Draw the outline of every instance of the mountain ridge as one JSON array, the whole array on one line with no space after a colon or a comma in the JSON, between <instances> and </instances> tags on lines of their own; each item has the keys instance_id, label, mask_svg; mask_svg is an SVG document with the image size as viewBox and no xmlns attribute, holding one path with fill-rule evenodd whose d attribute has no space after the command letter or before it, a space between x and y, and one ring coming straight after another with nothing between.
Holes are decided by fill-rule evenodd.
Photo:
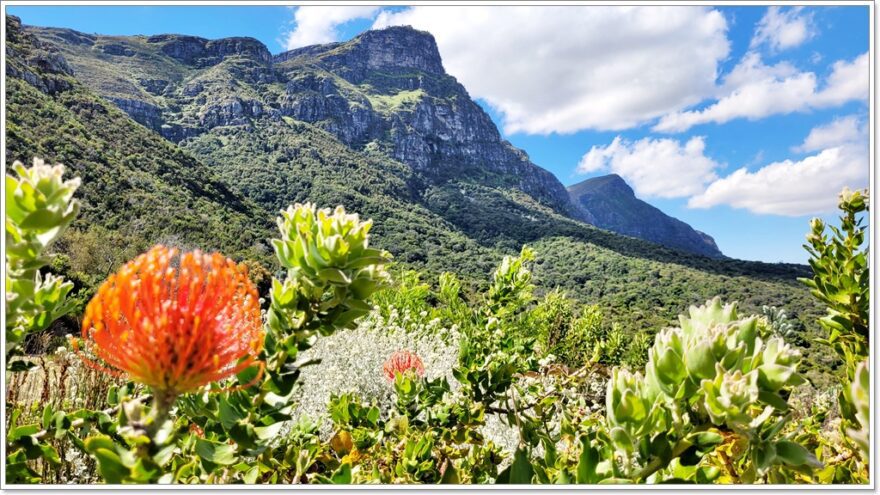
<instances>
[{"instance_id":1,"label":"mountain ridge","mask_svg":"<svg viewBox=\"0 0 880 495\"><path fill-rule=\"evenodd\" d=\"M519 189L563 215L606 229L611 224L599 221L589 207L575 200L553 174L529 161L528 154L503 139L489 116L470 97L465 88L446 72L433 35L407 26L368 31L344 42L308 46L272 55L261 41L245 37L211 39L179 34L127 37L92 35L56 28L33 28L40 33L91 47L90 58L123 58L126 64L140 55L139 48L152 49L153 72L171 75L166 79L137 77L126 84L96 85L92 87L145 126L178 143L193 138L213 127L244 124L261 119L304 121L319 126L356 150L374 149L414 168L429 184L418 187L426 189L461 179ZM710 256L720 255L710 244L671 242L664 245ZM107 80L106 68L80 65L86 80ZM269 98L263 89L249 90L228 82L239 80L277 88ZM621 233L664 244L663 236L643 237L638 230L630 229ZM192 104L205 101L195 112ZM181 64L163 63L162 57ZM85 57L75 55L73 65Z\"/></svg>"},{"instance_id":2,"label":"mountain ridge","mask_svg":"<svg viewBox=\"0 0 880 495\"><path fill-rule=\"evenodd\" d=\"M593 224L604 229L715 258L724 257L711 236L692 228L690 225L666 214L659 209L637 198L633 190L621 176L615 174L590 178L567 188L573 202L585 208L592 213L594 220Z\"/></svg>"}]
</instances>

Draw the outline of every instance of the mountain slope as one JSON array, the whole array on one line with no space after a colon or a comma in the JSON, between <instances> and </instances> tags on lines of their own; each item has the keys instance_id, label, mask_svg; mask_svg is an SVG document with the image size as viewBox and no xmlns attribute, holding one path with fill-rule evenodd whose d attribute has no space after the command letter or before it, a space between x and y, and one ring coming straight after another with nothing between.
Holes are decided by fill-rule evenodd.
<instances>
[{"instance_id":1,"label":"mountain slope","mask_svg":"<svg viewBox=\"0 0 880 495\"><path fill-rule=\"evenodd\" d=\"M246 204L255 204L253 225L265 225L279 208L296 201L314 201L323 206L342 205L376 221L376 244L393 252L401 265L431 272L454 271L468 280L483 281L502 255L514 253L527 243L537 248L536 281L541 292L559 285L581 301L603 305L609 317L634 332L667 326L688 306L717 295L742 302L746 311L758 311L763 304L783 306L813 334L816 307L795 277L807 275L809 267L709 258L599 229L579 221L566 191L555 179L502 140L491 122L454 79L441 73L435 47L425 50L416 45L429 37L408 28L367 33L349 43L310 47L267 59L265 47L249 39L209 40L178 35L119 37L92 36L61 29L26 28L45 42L56 46L79 82L122 108L143 127L116 110L109 113L114 125L140 129L128 132L191 159L206 177L214 176ZM43 143L42 150L89 147L64 133L53 143ZM53 133L54 121L33 116L27 123L46 136ZM91 175L95 189L85 191L87 201L100 201L98 191L109 178ZM204 214L202 207L179 199L179 209ZM77 114L78 125L96 125L91 114ZM28 151L28 142L14 134L17 150ZM235 232L236 227L210 224L220 233ZM265 226L263 240L275 235L271 226ZM26 114L32 110L22 103L14 112ZM126 143L120 142L119 155L127 156Z\"/></svg>"},{"instance_id":2,"label":"mountain slope","mask_svg":"<svg viewBox=\"0 0 880 495\"><path fill-rule=\"evenodd\" d=\"M649 204L636 198L632 189L621 177L615 174L611 174L586 180L567 188L572 201L589 211L593 218L592 223L598 227L622 234L647 240L693 253L714 257L722 257L721 253L711 236L694 229L687 224L666 214Z\"/></svg>"},{"instance_id":3,"label":"mountain slope","mask_svg":"<svg viewBox=\"0 0 880 495\"><path fill-rule=\"evenodd\" d=\"M220 249L239 256L259 258L265 244L263 233L270 224L263 209L227 186L194 157L129 119L125 114L87 89L74 78L70 66L53 45L40 42L21 28L17 18L7 17L7 54L6 161L9 168L15 159L29 164L34 156L66 164L70 174L82 177L83 183L77 195L82 201L82 213L73 226L86 231L93 226L102 226L141 246L159 242L199 246L205 249Z\"/></svg>"}]
</instances>

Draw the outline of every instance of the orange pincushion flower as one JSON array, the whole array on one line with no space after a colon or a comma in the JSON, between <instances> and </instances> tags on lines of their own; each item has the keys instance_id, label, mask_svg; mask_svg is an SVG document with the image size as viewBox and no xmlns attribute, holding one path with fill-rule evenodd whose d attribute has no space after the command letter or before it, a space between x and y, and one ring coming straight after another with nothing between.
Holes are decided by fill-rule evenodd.
<instances>
[{"instance_id":1,"label":"orange pincushion flower","mask_svg":"<svg viewBox=\"0 0 880 495\"><path fill-rule=\"evenodd\" d=\"M161 246L155 247L127 263L105 281L87 306L82 327L82 336L91 351L115 369L126 373L132 379L170 396L193 391L206 384L227 378L253 365L262 347L261 317L257 291L248 278L246 269L218 253L206 254L197 250L177 256L177 250Z\"/></svg>"},{"instance_id":2,"label":"orange pincushion flower","mask_svg":"<svg viewBox=\"0 0 880 495\"><path fill-rule=\"evenodd\" d=\"M422 360L415 354L407 350L395 351L383 365L383 371L389 381L393 381L397 373L403 374L411 369L417 376L423 376L425 371Z\"/></svg>"}]
</instances>

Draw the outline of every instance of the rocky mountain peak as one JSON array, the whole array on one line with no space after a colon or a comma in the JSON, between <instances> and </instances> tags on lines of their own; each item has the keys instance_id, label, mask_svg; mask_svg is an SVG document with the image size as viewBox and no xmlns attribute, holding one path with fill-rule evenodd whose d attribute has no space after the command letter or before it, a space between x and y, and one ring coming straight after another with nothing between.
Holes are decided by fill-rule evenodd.
<instances>
[{"instance_id":1,"label":"rocky mountain peak","mask_svg":"<svg viewBox=\"0 0 880 495\"><path fill-rule=\"evenodd\" d=\"M366 61L368 69L376 70L389 69L413 69L435 74L445 74L437 45L433 35L427 32L417 30L409 26L397 26L378 30L368 31L364 33L355 40L358 47L367 54Z\"/></svg>"},{"instance_id":2,"label":"rocky mountain peak","mask_svg":"<svg viewBox=\"0 0 880 495\"><path fill-rule=\"evenodd\" d=\"M274 63L293 62L316 63L327 70L334 72L357 84L361 83L370 71L380 71L392 74L407 74L415 71L435 75L445 75L439 51L434 37L428 32L420 31L408 26L395 26L382 29L368 31L347 42L303 47L274 56Z\"/></svg>"},{"instance_id":3,"label":"rocky mountain peak","mask_svg":"<svg viewBox=\"0 0 880 495\"><path fill-rule=\"evenodd\" d=\"M267 47L259 40L249 37L233 37L214 40L193 36L170 34L164 34L147 37L147 42L161 44L161 51L171 57L190 65L205 67L217 64L225 58L231 56L238 55L250 58L265 64L271 63L272 57Z\"/></svg>"}]
</instances>

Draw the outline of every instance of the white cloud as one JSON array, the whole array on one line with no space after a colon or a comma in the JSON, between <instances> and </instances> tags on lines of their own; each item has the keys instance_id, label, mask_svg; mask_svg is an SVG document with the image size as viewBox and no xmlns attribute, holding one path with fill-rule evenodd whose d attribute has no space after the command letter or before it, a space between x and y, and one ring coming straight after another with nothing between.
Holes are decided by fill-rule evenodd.
<instances>
[{"instance_id":1,"label":"white cloud","mask_svg":"<svg viewBox=\"0 0 880 495\"><path fill-rule=\"evenodd\" d=\"M284 44L288 50L310 45L327 43L337 41L340 35L337 30L340 25L355 19L372 19L380 7L370 6L299 6L294 13L295 28L284 36Z\"/></svg>"},{"instance_id":2,"label":"white cloud","mask_svg":"<svg viewBox=\"0 0 880 495\"><path fill-rule=\"evenodd\" d=\"M843 187L858 188L868 186L868 158L866 146L844 145L827 149L798 161L787 160L769 164L754 172L742 168L727 176L712 183L703 193L689 199L688 207L705 208L724 204L759 214L772 214L790 216L798 216L835 211L838 194Z\"/></svg>"},{"instance_id":3,"label":"white cloud","mask_svg":"<svg viewBox=\"0 0 880 495\"><path fill-rule=\"evenodd\" d=\"M867 101L869 93L869 66L868 53L866 52L850 62L838 61L833 64L831 73L827 79L826 86L816 96L812 106L823 107L830 107L840 105L852 100L863 100Z\"/></svg>"},{"instance_id":4,"label":"white cloud","mask_svg":"<svg viewBox=\"0 0 880 495\"><path fill-rule=\"evenodd\" d=\"M408 25L431 32L437 41L446 69L463 83L473 97L484 99L501 114L506 133L570 133L585 129L618 130L629 128L697 103L714 92L718 65L728 54L727 25L722 13L706 7L611 7L417 6L395 13L382 10L374 24L375 28L397 25Z\"/></svg>"},{"instance_id":5,"label":"white cloud","mask_svg":"<svg viewBox=\"0 0 880 495\"><path fill-rule=\"evenodd\" d=\"M729 74L721 88L722 96L713 104L704 109L672 113L663 117L652 129L658 132L682 132L696 125L713 122L721 124L740 117L754 120L777 114L785 114L835 106L854 100L867 100L869 88L868 53L863 54L850 62L840 61L833 64L831 72L820 90L815 73L809 72L800 72L786 62L772 66L765 65L757 54L749 53Z\"/></svg>"},{"instance_id":6,"label":"white cloud","mask_svg":"<svg viewBox=\"0 0 880 495\"><path fill-rule=\"evenodd\" d=\"M755 34L751 41L750 48L756 48L762 45L766 45L774 52L797 46L815 36L816 32L812 16L803 12L803 7L785 9L775 6L770 6L765 15L758 23Z\"/></svg>"},{"instance_id":7,"label":"white cloud","mask_svg":"<svg viewBox=\"0 0 880 495\"><path fill-rule=\"evenodd\" d=\"M582 158L576 171L583 173L605 170L622 176L633 188L638 197L672 198L690 196L704 191L706 184L718 178L714 172L721 165L704 155L705 143L703 137L693 137L684 144L672 139L656 139L646 138L633 142L628 141L618 136L608 146L594 146Z\"/></svg>"},{"instance_id":8,"label":"white cloud","mask_svg":"<svg viewBox=\"0 0 880 495\"><path fill-rule=\"evenodd\" d=\"M812 129L802 144L793 148L794 152L811 152L847 144L861 144L866 146L868 142L868 131L866 123L854 115L836 119L828 124Z\"/></svg>"}]
</instances>

